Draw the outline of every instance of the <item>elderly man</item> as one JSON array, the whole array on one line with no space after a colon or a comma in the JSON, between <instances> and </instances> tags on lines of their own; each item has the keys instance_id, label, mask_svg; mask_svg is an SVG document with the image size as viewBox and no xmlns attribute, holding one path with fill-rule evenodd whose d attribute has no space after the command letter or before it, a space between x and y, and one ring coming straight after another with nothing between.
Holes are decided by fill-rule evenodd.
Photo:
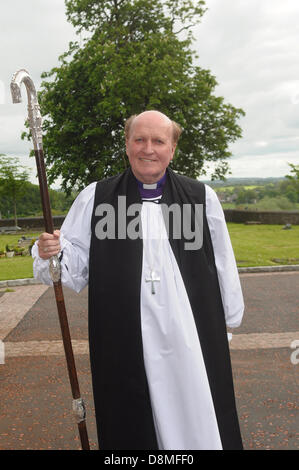
<instances>
[{"instance_id":1,"label":"elderly man","mask_svg":"<svg viewBox=\"0 0 299 470\"><path fill-rule=\"evenodd\" d=\"M241 449L242 445L236 409L226 326L233 328L240 325L244 306L238 273L222 210L216 194L209 186L173 172L167 167L173 158L181 128L159 111L146 111L129 119L125 126L126 149L131 167L122 174L89 185L77 197L61 228L52 235L43 232L33 251L35 276L50 284L47 259L54 254L61 254L62 282L78 292L89 285L89 330L90 356L97 426L100 448L108 450L141 449L190 449ZM188 214L190 218L190 231L185 230L186 221L179 220L179 229L166 220L166 211L174 207L173 220ZM190 232L198 242L190 243Z\"/></svg>"}]
</instances>

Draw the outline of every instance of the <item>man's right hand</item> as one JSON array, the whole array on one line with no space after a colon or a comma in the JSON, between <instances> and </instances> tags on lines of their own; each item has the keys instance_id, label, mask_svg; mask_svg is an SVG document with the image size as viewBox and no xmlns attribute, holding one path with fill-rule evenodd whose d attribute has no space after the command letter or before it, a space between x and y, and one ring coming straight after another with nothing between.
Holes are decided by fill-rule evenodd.
<instances>
[{"instance_id":1,"label":"man's right hand","mask_svg":"<svg viewBox=\"0 0 299 470\"><path fill-rule=\"evenodd\" d=\"M59 230L55 230L52 235L46 232L45 232L40 235L37 243L38 247L38 251L40 258L47 260L48 259L55 255L58 255L61 250L60 239L59 240L60 235L60 231Z\"/></svg>"}]
</instances>

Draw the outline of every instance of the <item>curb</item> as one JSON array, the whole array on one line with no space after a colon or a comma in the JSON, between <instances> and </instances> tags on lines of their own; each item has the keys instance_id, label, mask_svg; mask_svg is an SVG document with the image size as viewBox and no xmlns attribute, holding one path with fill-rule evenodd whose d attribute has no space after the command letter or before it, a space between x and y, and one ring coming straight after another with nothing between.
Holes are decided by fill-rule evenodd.
<instances>
[{"instance_id":1,"label":"curb","mask_svg":"<svg viewBox=\"0 0 299 470\"><path fill-rule=\"evenodd\" d=\"M28 278L24 279L20 279L10 280L0 281L0 288L18 286L31 285L42 284L40 281L34 278Z\"/></svg>"},{"instance_id":2,"label":"curb","mask_svg":"<svg viewBox=\"0 0 299 470\"><path fill-rule=\"evenodd\" d=\"M299 265L281 265L279 266L268 266L246 267L242 267L238 268L239 274L246 273L261 273L286 272L299 271ZM0 281L0 288L10 287L17 286L31 285L42 284L42 282L34 278L27 278L23 279L19 279Z\"/></svg>"},{"instance_id":3,"label":"curb","mask_svg":"<svg viewBox=\"0 0 299 470\"><path fill-rule=\"evenodd\" d=\"M286 272L299 271L299 265L281 265L279 266L266 266L246 267L239 267L238 270L239 273L259 273L266 272L264 273L282 272Z\"/></svg>"}]
</instances>

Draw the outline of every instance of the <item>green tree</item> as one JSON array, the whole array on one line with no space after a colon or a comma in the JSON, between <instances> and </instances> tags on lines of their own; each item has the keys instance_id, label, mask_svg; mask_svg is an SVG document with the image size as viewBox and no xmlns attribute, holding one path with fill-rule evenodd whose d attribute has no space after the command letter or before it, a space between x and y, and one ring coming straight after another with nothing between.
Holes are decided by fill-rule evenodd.
<instances>
[{"instance_id":1,"label":"green tree","mask_svg":"<svg viewBox=\"0 0 299 470\"><path fill-rule=\"evenodd\" d=\"M29 176L27 171L20 164L18 158L10 157L0 154L0 182L2 190L6 197L10 202L12 204L15 224L17 227L17 201L21 198L24 193L25 186Z\"/></svg>"},{"instance_id":2,"label":"green tree","mask_svg":"<svg viewBox=\"0 0 299 470\"><path fill-rule=\"evenodd\" d=\"M228 171L228 159L231 155L229 144L242 136L237 121L244 113L213 94L217 82L211 72L193 64L197 57L193 47L192 26L199 23L205 10L203 1L179 0L66 0L67 19L76 27L78 32L88 35L81 47L77 42L71 43L67 52L60 57L60 66L42 75L44 79L39 96L41 111L44 117L44 146L50 184L60 176L62 180L62 187L69 192L73 187L80 189L91 182L121 171L129 164L125 153L123 129L125 119L131 115L147 109L158 109L179 123L183 128L183 133L171 168L194 178L205 174L204 162L216 162L214 178L223 178Z\"/></svg>"},{"instance_id":3,"label":"green tree","mask_svg":"<svg viewBox=\"0 0 299 470\"><path fill-rule=\"evenodd\" d=\"M18 209L18 217L43 216L39 186L28 181L24 183L24 187L22 192L22 196L18 199L17 205ZM55 190L50 188L49 190L50 202L53 215L61 215L67 213L77 194L76 193L72 193L67 197L64 192L60 190ZM8 197L5 185L4 180L0 179L0 218L9 218L12 213L12 206L11 199Z\"/></svg>"},{"instance_id":4,"label":"green tree","mask_svg":"<svg viewBox=\"0 0 299 470\"><path fill-rule=\"evenodd\" d=\"M288 179L292 186L293 187L289 188L289 195L290 193L291 192L296 193L297 198L296 198L298 203L299 201L299 165L290 164L289 162L289 166L291 167L291 175L286 175L287 180Z\"/></svg>"},{"instance_id":5,"label":"green tree","mask_svg":"<svg viewBox=\"0 0 299 470\"><path fill-rule=\"evenodd\" d=\"M258 199L258 195L256 191L253 189L246 189L242 188L238 193L237 199L236 200L236 204L247 203L254 203Z\"/></svg>"}]
</instances>

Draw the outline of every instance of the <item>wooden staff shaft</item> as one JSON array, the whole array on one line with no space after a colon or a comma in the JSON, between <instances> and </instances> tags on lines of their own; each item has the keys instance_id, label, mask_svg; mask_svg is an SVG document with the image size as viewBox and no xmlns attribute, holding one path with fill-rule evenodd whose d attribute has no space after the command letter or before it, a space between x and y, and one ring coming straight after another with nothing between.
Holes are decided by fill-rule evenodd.
<instances>
[{"instance_id":1,"label":"wooden staff shaft","mask_svg":"<svg viewBox=\"0 0 299 470\"><path fill-rule=\"evenodd\" d=\"M69 378L72 392L73 399L78 399L81 397L75 362L71 340L70 332L65 305L63 290L60 278L58 281L53 281L55 296L59 319L63 342L67 365ZM39 182L41 199L44 219L45 231L51 234L54 232L54 226L51 211L50 201L45 168L44 162L43 149L35 150L35 156ZM85 419L77 423L81 442L82 450L90 450Z\"/></svg>"},{"instance_id":2,"label":"wooden staff shaft","mask_svg":"<svg viewBox=\"0 0 299 470\"><path fill-rule=\"evenodd\" d=\"M28 72L24 69L20 69L13 75L11 83L11 91L13 103L19 103L22 101L21 96L21 84L24 83L27 92L28 102L28 119L35 151L35 156L38 175L45 228L46 232L53 234L54 228L51 210L44 160L42 140L42 120L36 90L33 82ZM89 443L87 433L85 418L85 409L83 401L81 398L75 363L63 293L60 275L60 264L57 256L50 259L51 272L61 330L68 371L73 398L73 407L77 420L82 448L84 450L89 450Z\"/></svg>"}]
</instances>

